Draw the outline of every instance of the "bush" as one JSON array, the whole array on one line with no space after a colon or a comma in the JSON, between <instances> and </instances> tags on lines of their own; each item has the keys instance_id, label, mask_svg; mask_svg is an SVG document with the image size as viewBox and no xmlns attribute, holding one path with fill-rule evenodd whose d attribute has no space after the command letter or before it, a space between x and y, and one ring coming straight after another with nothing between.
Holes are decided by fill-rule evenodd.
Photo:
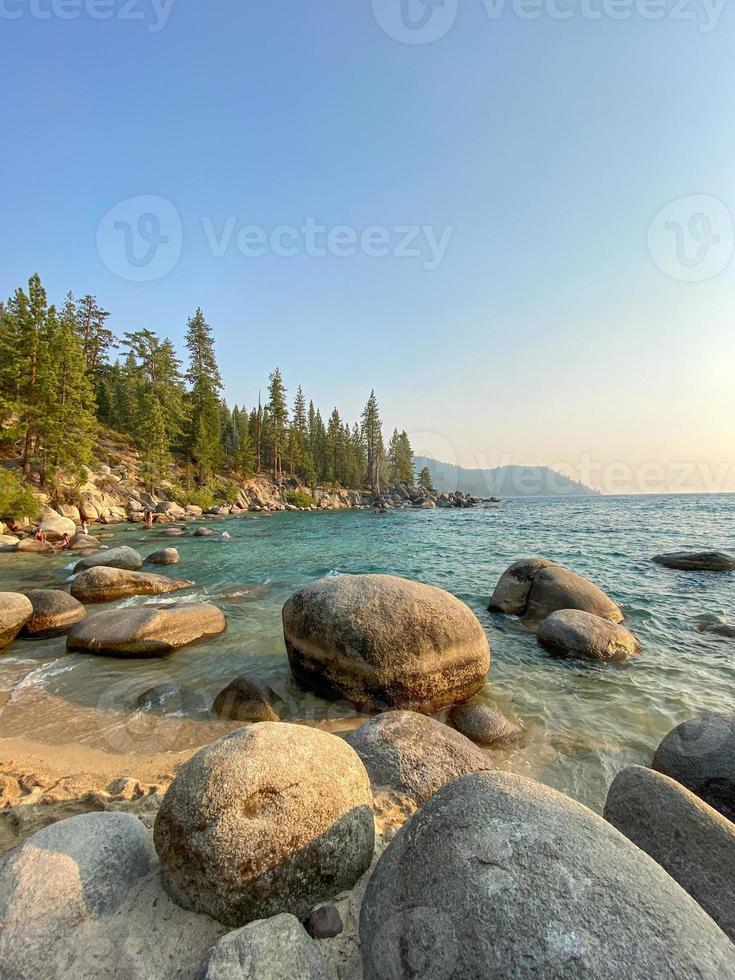
<instances>
[{"instance_id":1,"label":"bush","mask_svg":"<svg viewBox=\"0 0 735 980\"><path fill-rule=\"evenodd\" d=\"M305 491L301 490L291 490L293 491L288 491L283 495L286 502L295 506L303 508L309 508L316 505L316 500L312 495Z\"/></svg>"},{"instance_id":2,"label":"bush","mask_svg":"<svg viewBox=\"0 0 735 980\"><path fill-rule=\"evenodd\" d=\"M214 497L221 502L230 505L236 503L239 493L239 489L236 485L228 483L222 483L216 485L214 489Z\"/></svg>"},{"instance_id":3,"label":"bush","mask_svg":"<svg viewBox=\"0 0 735 980\"><path fill-rule=\"evenodd\" d=\"M41 505L28 487L20 481L14 473L5 469L0 469L0 518L6 518L17 520L24 518L34 520L39 516Z\"/></svg>"},{"instance_id":4,"label":"bush","mask_svg":"<svg viewBox=\"0 0 735 980\"><path fill-rule=\"evenodd\" d=\"M172 499L181 506L184 507L191 505L197 506L206 511L215 505L214 494L208 489L204 488L198 489L190 489L177 485L172 488L171 495Z\"/></svg>"}]
</instances>

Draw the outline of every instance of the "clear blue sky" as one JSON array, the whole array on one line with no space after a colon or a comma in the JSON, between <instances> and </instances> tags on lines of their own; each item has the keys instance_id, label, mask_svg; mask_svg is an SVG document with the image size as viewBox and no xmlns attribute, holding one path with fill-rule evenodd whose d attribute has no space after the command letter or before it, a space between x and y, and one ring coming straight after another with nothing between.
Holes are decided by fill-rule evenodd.
<instances>
[{"instance_id":1,"label":"clear blue sky","mask_svg":"<svg viewBox=\"0 0 735 980\"><path fill-rule=\"evenodd\" d=\"M602 466L683 463L730 467L723 488L735 489L735 341L731 212L735 214L735 8L725 6L713 30L707 6L687 0L694 20L646 20L633 0L626 20L588 19L571 0L556 1L575 15L561 22L543 5L538 20L521 19L509 6L493 20L480 0L461 0L454 25L431 44L402 44L376 22L396 15L400 0L367 0L175 2L164 24L149 0L134 0L144 19L126 20L122 0L109 0L112 20L94 19L83 0L73 19L35 17L27 0L0 0L0 51L3 99L1 293L8 294L37 270L55 301L68 290L96 293L117 332L147 327L181 342L187 318L199 304L216 332L229 401L252 403L273 365L280 365L292 395L298 382L327 412L335 403L354 419L374 385L387 427L407 428L420 447L469 465L506 460L577 464L586 454ZM244 225L300 227L310 217L327 227L383 225L393 242L399 225L450 227L449 247L435 269L422 257L309 255L300 241L294 257L242 255L234 237ZM167 276L139 283L115 274L114 227L98 252L97 228L117 202L141 195L164 196L180 214L183 233L181 256ZM669 201L706 194L703 210L721 240L710 248L708 281L682 282L675 251L648 251L648 225ZM219 232L231 218L236 230L224 255L214 255L201 219ZM686 201L673 216L686 226Z\"/></svg>"}]
</instances>

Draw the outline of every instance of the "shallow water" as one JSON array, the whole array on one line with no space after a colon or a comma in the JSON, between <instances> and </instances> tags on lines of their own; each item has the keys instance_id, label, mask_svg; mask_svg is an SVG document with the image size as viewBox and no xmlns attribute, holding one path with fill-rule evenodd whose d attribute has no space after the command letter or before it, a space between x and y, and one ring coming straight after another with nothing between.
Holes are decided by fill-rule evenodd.
<instances>
[{"instance_id":1,"label":"shallow water","mask_svg":"<svg viewBox=\"0 0 735 980\"><path fill-rule=\"evenodd\" d=\"M658 567L649 558L662 551L707 547L735 551L735 494L710 496L507 499L500 506L460 511L403 511L379 515L364 510L240 517L210 525L233 536L167 539L136 526L117 526L106 545L129 544L145 555L168 544L180 550L180 566L151 569L193 580L193 587L174 596L215 601L227 615L228 631L212 641L187 648L162 661L123 661L66 653L64 639L14 642L0 657L0 737L25 737L48 743L77 743L114 752L146 755L202 745L238 724L211 718L205 712L220 689L237 674L249 674L271 685L282 717L341 731L357 724L349 711L300 690L290 677L281 631L281 605L296 588L322 575L361 572L390 572L443 587L468 602L485 626L492 648L492 665L483 696L526 724L530 735L523 748L492 755L500 767L531 775L600 810L612 775L629 763L648 764L659 740L674 725L702 709L732 710L735 700L735 642L700 631L703 623L735 619L735 574L677 572ZM639 659L622 667L550 658L518 621L486 612L487 601L501 572L515 559L534 554L556 560L592 578L618 601L643 648ZM0 556L0 589L60 585L68 579L71 556ZM136 698L152 686L172 679L192 690L192 700L164 717L137 709ZM174 600L172 596L128 599L117 605Z\"/></svg>"}]
</instances>

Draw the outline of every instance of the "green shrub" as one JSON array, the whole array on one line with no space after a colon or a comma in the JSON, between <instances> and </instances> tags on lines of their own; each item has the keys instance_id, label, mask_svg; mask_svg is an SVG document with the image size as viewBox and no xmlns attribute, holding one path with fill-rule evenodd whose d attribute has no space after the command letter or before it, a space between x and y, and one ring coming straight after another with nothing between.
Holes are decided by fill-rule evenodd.
<instances>
[{"instance_id":1,"label":"green shrub","mask_svg":"<svg viewBox=\"0 0 735 980\"><path fill-rule=\"evenodd\" d=\"M171 495L173 500L181 506L185 507L190 504L199 507L203 510L207 510L215 505L214 494L208 489L204 488L198 489L190 489L177 485L172 488Z\"/></svg>"},{"instance_id":2,"label":"green shrub","mask_svg":"<svg viewBox=\"0 0 735 980\"><path fill-rule=\"evenodd\" d=\"M13 472L5 469L0 469L0 518L9 518L15 520L26 518L34 521L39 515L41 506L38 500L27 486L21 482Z\"/></svg>"},{"instance_id":3,"label":"green shrub","mask_svg":"<svg viewBox=\"0 0 735 980\"><path fill-rule=\"evenodd\" d=\"M239 493L239 489L235 484L227 483L220 483L215 486L214 491L214 497L220 502L230 505L236 503Z\"/></svg>"},{"instance_id":4,"label":"green shrub","mask_svg":"<svg viewBox=\"0 0 735 980\"><path fill-rule=\"evenodd\" d=\"M300 490L285 491L284 498L288 503L298 507L309 508L316 505L316 501L314 497L306 491Z\"/></svg>"}]
</instances>

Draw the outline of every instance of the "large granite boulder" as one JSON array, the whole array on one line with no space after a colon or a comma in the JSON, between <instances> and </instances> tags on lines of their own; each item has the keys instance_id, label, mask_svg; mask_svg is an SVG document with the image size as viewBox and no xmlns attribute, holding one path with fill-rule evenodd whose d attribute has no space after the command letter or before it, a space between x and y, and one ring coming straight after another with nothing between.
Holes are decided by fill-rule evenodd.
<instances>
[{"instance_id":1,"label":"large granite boulder","mask_svg":"<svg viewBox=\"0 0 735 980\"><path fill-rule=\"evenodd\" d=\"M630 978L696 977L700 980L734 980L735 948L718 926L662 868L597 815L556 791L525 778L504 773L462 776L439 791L407 822L383 854L367 886L360 922L364 980L383 980L387 977L523 978L616 980Z\"/></svg>"},{"instance_id":2,"label":"large granite boulder","mask_svg":"<svg viewBox=\"0 0 735 980\"><path fill-rule=\"evenodd\" d=\"M146 562L151 564L166 565L171 565L180 563L180 556L177 548L165 548L152 553L146 558Z\"/></svg>"},{"instance_id":3,"label":"large granite boulder","mask_svg":"<svg viewBox=\"0 0 735 980\"><path fill-rule=\"evenodd\" d=\"M55 551L54 545L49 541L41 541L29 536L18 541L13 550L14 552L24 554L53 554Z\"/></svg>"},{"instance_id":4,"label":"large granite boulder","mask_svg":"<svg viewBox=\"0 0 735 980\"><path fill-rule=\"evenodd\" d=\"M585 611L616 623L622 621L623 615L616 603L600 589L586 578L562 566L544 559L532 558L514 562L501 576L489 604L490 611L515 614L529 620L540 620L560 609L576 609Z\"/></svg>"},{"instance_id":5,"label":"large granite boulder","mask_svg":"<svg viewBox=\"0 0 735 980\"><path fill-rule=\"evenodd\" d=\"M618 773L609 790L603 816L607 820L667 871L717 923L731 940L735 940L735 825L674 780L655 771L638 766L632 766Z\"/></svg>"},{"instance_id":6,"label":"large granite boulder","mask_svg":"<svg viewBox=\"0 0 735 980\"><path fill-rule=\"evenodd\" d=\"M7 552L11 552L15 550L20 540L16 535L2 533L0 536L0 553Z\"/></svg>"},{"instance_id":7,"label":"large granite boulder","mask_svg":"<svg viewBox=\"0 0 735 980\"><path fill-rule=\"evenodd\" d=\"M114 567L101 566L88 569L79 574L72 584L71 595L82 602L91 603L107 602L135 595L152 595L163 594L182 589L191 585L189 581L175 579L158 574L129 571Z\"/></svg>"},{"instance_id":8,"label":"large granite boulder","mask_svg":"<svg viewBox=\"0 0 735 980\"><path fill-rule=\"evenodd\" d=\"M655 753L652 764L652 768L676 780L730 820L735 822L735 713L704 713L677 726L665 736Z\"/></svg>"},{"instance_id":9,"label":"large granite boulder","mask_svg":"<svg viewBox=\"0 0 735 980\"><path fill-rule=\"evenodd\" d=\"M97 550L102 547L100 541L95 537L81 532L74 535L70 541L70 550L77 551Z\"/></svg>"},{"instance_id":10,"label":"large granite boulder","mask_svg":"<svg viewBox=\"0 0 735 980\"><path fill-rule=\"evenodd\" d=\"M107 567L137 571L142 565L142 558L138 552L127 546L121 546L110 549L104 549L95 554L89 555L77 562L74 568L74 572L78 572L95 567Z\"/></svg>"},{"instance_id":11,"label":"large granite boulder","mask_svg":"<svg viewBox=\"0 0 735 980\"><path fill-rule=\"evenodd\" d=\"M405 708L430 714L446 706L470 699L483 685L489 668L490 654L488 640L478 619L464 603L441 589L388 575L345 575L317 580L291 597L283 608L284 635L291 669L297 681L327 697L348 700L355 705L374 709Z\"/></svg>"},{"instance_id":12,"label":"large granite boulder","mask_svg":"<svg viewBox=\"0 0 735 980\"><path fill-rule=\"evenodd\" d=\"M14 592L0 592L0 650L8 646L16 637L21 630L30 619L33 614L33 606L27 596Z\"/></svg>"},{"instance_id":13,"label":"large granite boulder","mask_svg":"<svg viewBox=\"0 0 735 980\"><path fill-rule=\"evenodd\" d=\"M7 854L0 864L0 974L7 980L58 975L47 971L49 958L58 944L66 941L68 933L86 922L111 913L122 903L126 895L149 871L155 863L155 856L148 832L134 815L115 812L96 812L73 817L48 826Z\"/></svg>"},{"instance_id":14,"label":"large granite boulder","mask_svg":"<svg viewBox=\"0 0 735 980\"><path fill-rule=\"evenodd\" d=\"M354 884L371 863L374 846L372 799L368 777L358 756L341 738L303 726L267 722L242 728L204 748L180 769L164 798L155 822L154 837L166 889L180 906L209 914L229 926L237 926L288 911L303 921L316 903L328 900Z\"/></svg>"},{"instance_id":15,"label":"large granite boulder","mask_svg":"<svg viewBox=\"0 0 735 980\"><path fill-rule=\"evenodd\" d=\"M46 507L42 512L39 524L39 529L44 532L49 541L57 541L62 539L64 534L68 534L70 538L76 533L76 526L73 520L63 516L51 508Z\"/></svg>"},{"instance_id":16,"label":"large granite boulder","mask_svg":"<svg viewBox=\"0 0 735 980\"><path fill-rule=\"evenodd\" d=\"M653 561L670 569L693 571L735 571L735 555L714 551L706 551L704 552L679 552L662 554L654 557Z\"/></svg>"},{"instance_id":17,"label":"large granite boulder","mask_svg":"<svg viewBox=\"0 0 735 980\"><path fill-rule=\"evenodd\" d=\"M77 599L65 592L58 589L32 589L24 590L24 594L30 600L33 610L31 618L23 627L23 635L37 639L63 634L75 624L85 618L87 612Z\"/></svg>"},{"instance_id":18,"label":"large granite boulder","mask_svg":"<svg viewBox=\"0 0 735 980\"><path fill-rule=\"evenodd\" d=\"M467 773L492 770L493 764L487 755L465 736L440 722L417 713L406 711L385 712L369 720L349 734L347 740L363 761L374 790L387 789L409 799L418 806L448 782Z\"/></svg>"},{"instance_id":19,"label":"large granite boulder","mask_svg":"<svg viewBox=\"0 0 735 980\"><path fill-rule=\"evenodd\" d=\"M486 748L501 749L508 748L523 740L526 734L523 726L508 718L498 709L478 700L474 700L455 707L449 712L449 719L454 727L462 734L476 744Z\"/></svg>"},{"instance_id":20,"label":"large granite boulder","mask_svg":"<svg viewBox=\"0 0 735 980\"><path fill-rule=\"evenodd\" d=\"M594 614L574 609L564 609L553 613L541 622L537 634L538 644L555 654L607 662L611 661L622 662L639 653L640 647L636 638L624 627Z\"/></svg>"},{"instance_id":21,"label":"large granite boulder","mask_svg":"<svg viewBox=\"0 0 735 980\"><path fill-rule=\"evenodd\" d=\"M165 656L179 648L221 633L226 627L225 617L217 607L208 603L182 603L159 607L148 605L135 608L114 609L94 614L73 627L67 637L67 646L69 650L109 656L139 658Z\"/></svg>"},{"instance_id":22,"label":"large granite boulder","mask_svg":"<svg viewBox=\"0 0 735 980\"><path fill-rule=\"evenodd\" d=\"M282 913L270 918L253 922L227 934L211 949L202 980L329 980L332 976L316 944L298 920L292 914Z\"/></svg>"}]
</instances>

